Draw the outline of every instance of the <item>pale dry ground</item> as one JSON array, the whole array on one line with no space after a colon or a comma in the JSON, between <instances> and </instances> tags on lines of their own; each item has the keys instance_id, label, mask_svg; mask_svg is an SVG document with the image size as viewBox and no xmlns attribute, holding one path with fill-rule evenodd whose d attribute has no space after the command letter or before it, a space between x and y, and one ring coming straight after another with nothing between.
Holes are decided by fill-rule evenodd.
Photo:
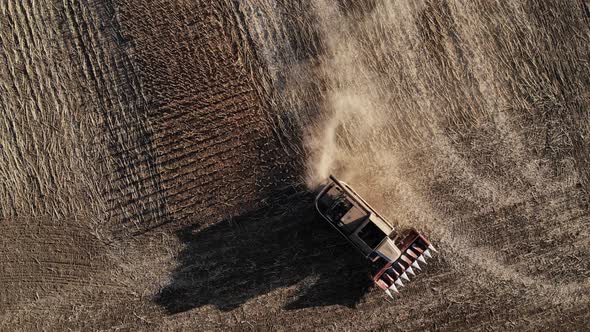
<instances>
[{"instance_id":1,"label":"pale dry ground","mask_svg":"<svg viewBox=\"0 0 590 332\"><path fill-rule=\"evenodd\" d=\"M584 330L590 317L589 215L590 53L589 3L582 1L304 1L139 1L0 1L0 156L0 330L61 329L209 329L448 330ZM304 185L314 187L329 171L338 174L401 227L414 226L426 233L442 252L392 303L379 291L367 291L363 262L315 215ZM268 199L279 191L280 200Z\"/></svg>"}]
</instances>

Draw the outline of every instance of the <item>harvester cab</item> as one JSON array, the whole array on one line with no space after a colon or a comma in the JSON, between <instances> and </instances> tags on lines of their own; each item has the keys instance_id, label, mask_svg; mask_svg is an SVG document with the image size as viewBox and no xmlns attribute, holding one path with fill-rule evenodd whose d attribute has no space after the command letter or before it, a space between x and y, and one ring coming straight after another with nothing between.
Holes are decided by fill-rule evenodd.
<instances>
[{"instance_id":1,"label":"harvester cab","mask_svg":"<svg viewBox=\"0 0 590 332\"><path fill-rule=\"evenodd\" d=\"M392 298L392 292L399 293L399 288L404 286L402 279L410 282L410 275L414 276L422 268L419 263L426 264L426 258L431 258L432 252L437 251L428 240L414 229L409 230L401 234L396 231L391 223L377 212L347 184L331 175L316 197L315 202L316 208L320 215L325 219L371 262L372 271L372 278L375 284L384 290Z\"/></svg>"}]
</instances>

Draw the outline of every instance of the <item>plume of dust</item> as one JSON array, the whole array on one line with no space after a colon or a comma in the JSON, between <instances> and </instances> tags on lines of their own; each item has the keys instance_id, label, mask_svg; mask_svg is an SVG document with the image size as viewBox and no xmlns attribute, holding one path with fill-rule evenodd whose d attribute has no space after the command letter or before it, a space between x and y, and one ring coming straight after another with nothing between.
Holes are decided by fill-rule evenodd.
<instances>
[{"instance_id":1,"label":"plume of dust","mask_svg":"<svg viewBox=\"0 0 590 332\"><path fill-rule=\"evenodd\" d=\"M370 110L373 104L367 95L356 94L351 91L333 91L327 99L326 103L327 115L319 124L313 127L306 138L307 145L310 150L310 157L308 161L306 182L310 188L315 188L333 172L340 174L344 178L350 178L356 175L354 171L365 154L370 153L371 146L365 146L370 139L371 128L378 126L379 114Z\"/></svg>"},{"instance_id":2,"label":"plume of dust","mask_svg":"<svg viewBox=\"0 0 590 332\"><path fill-rule=\"evenodd\" d=\"M336 173L345 180L360 175L356 170L361 169L360 165L367 166L371 156L378 146L374 140L374 135L384 123L383 113L380 108L377 94L378 88L370 72L359 60L362 55L353 38L356 32L350 28L349 23L338 12L335 5L319 0L315 3L317 15L322 18L322 34L327 56L322 59L320 70L328 85L327 95L323 102L322 118L309 128L305 142L311 154L307 162L306 182L309 188L315 189L331 174Z\"/></svg>"}]
</instances>

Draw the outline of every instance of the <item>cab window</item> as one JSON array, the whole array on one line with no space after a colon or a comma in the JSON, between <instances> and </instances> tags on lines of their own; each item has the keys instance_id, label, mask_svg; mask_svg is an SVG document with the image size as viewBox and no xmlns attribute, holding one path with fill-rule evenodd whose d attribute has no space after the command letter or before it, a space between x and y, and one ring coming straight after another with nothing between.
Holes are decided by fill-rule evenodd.
<instances>
[{"instance_id":1,"label":"cab window","mask_svg":"<svg viewBox=\"0 0 590 332\"><path fill-rule=\"evenodd\" d=\"M362 239L371 249L374 249L383 239L386 235L379 227L372 222L368 222L358 233L358 237Z\"/></svg>"}]
</instances>

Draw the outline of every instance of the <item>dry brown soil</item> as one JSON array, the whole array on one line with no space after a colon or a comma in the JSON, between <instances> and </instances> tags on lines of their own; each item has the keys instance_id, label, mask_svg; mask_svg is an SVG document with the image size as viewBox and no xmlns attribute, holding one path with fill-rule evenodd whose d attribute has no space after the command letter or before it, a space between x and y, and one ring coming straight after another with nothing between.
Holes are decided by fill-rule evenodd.
<instances>
[{"instance_id":1,"label":"dry brown soil","mask_svg":"<svg viewBox=\"0 0 590 332\"><path fill-rule=\"evenodd\" d=\"M281 1L119 0L1 0L0 11L0 330L475 330L588 330L590 311L590 4L583 0L456 1L314 0ZM400 227L417 227L439 248L439 253L393 301L369 285L366 264L313 210L313 186L330 171L343 178Z\"/></svg>"}]
</instances>

